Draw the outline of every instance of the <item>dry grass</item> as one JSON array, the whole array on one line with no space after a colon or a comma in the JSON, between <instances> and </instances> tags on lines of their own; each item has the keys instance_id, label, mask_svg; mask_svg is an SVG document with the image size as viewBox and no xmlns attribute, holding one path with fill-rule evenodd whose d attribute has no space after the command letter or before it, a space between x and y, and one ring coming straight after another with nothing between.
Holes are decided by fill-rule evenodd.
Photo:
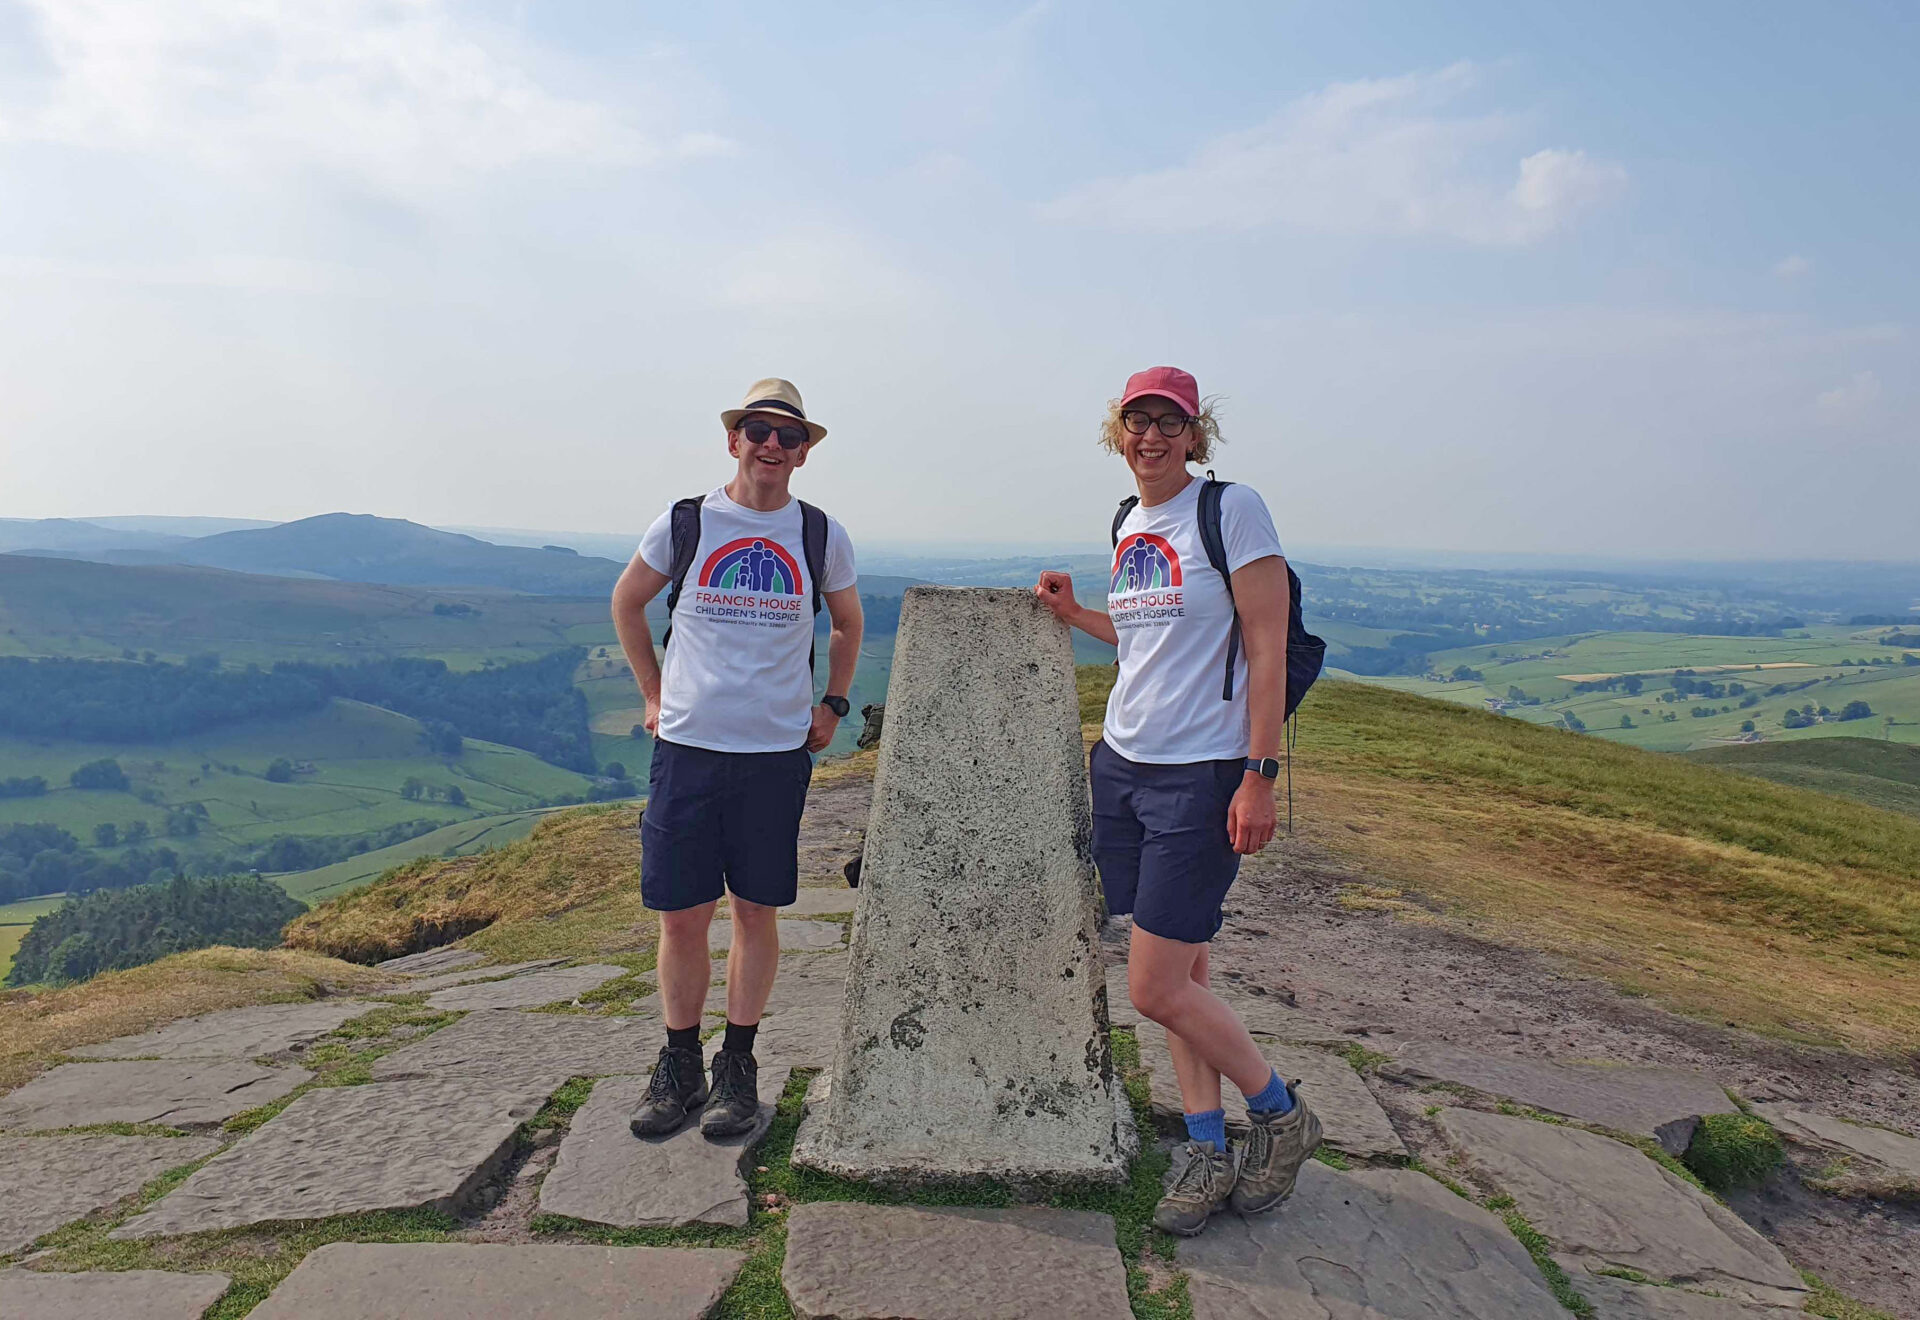
<instances>
[{"instance_id":1,"label":"dry grass","mask_svg":"<svg viewBox=\"0 0 1920 1320\"><path fill-rule=\"evenodd\" d=\"M353 992L383 988L389 980L365 968L302 952L217 947L171 956L140 968L106 974L68 988L14 992L0 998L0 1092L22 1084L64 1051L150 1030L175 1020L221 1009L316 998L331 992Z\"/></svg>"},{"instance_id":2,"label":"dry grass","mask_svg":"<svg viewBox=\"0 0 1920 1320\"><path fill-rule=\"evenodd\" d=\"M1415 696L1327 680L1304 703L1293 767L1299 834L1354 861L1380 882L1345 895L1348 907L1392 910L1403 919L1458 921L1493 939L1561 954L1583 969L1685 1013L1781 1035L1894 1055L1920 1049L1920 821L1824 795ZM1082 706L1097 715L1112 669L1082 669ZM1399 888L1440 903L1444 918L1402 898Z\"/></svg>"},{"instance_id":3,"label":"dry grass","mask_svg":"<svg viewBox=\"0 0 1920 1320\"><path fill-rule=\"evenodd\" d=\"M1586 969L1688 1013L1780 1034L1893 1054L1920 1047L1920 823L1889 813L1660 756L1402 694L1330 682L1315 689L1303 723L1294 769L1302 835L1395 882L1444 901L1487 934L1563 954Z\"/></svg>"},{"instance_id":4,"label":"dry grass","mask_svg":"<svg viewBox=\"0 0 1920 1320\"><path fill-rule=\"evenodd\" d=\"M517 952L533 944L554 945L553 953L587 952L563 939L563 915L601 906L599 925L608 925L608 909L642 922L638 899L638 847L631 806L587 807L548 816L525 838L488 853L454 859L419 859L390 871L365 888L324 903L289 924L286 945L364 964L465 939L466 946L504 954L510 944ZM548 925L554 938L540 941L524 928Z\"/></svg>"}]
</instances>

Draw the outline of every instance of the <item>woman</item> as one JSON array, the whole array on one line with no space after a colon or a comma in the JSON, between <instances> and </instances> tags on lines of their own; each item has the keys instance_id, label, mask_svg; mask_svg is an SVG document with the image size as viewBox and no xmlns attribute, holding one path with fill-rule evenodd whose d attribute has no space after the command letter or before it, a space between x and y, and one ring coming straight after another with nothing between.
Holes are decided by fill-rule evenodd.
<instances>
[{"instance_id":1,"label":"woman","mask_svg":"<svg viewBox=\"0 0 1920 1320\"><path fill-rule=\"evenodd\" d=\"M1207 462L1220 436L1210 407L1202 407L1194 377L1176 368L1158 367L1135 374L1109 410L1101 443L1124 457L1136 480L1138 501L1117 525L1107 613L1080 607L1067 573L1043 572L1036 596L1057 618L1119 648L1119 673L1091 759L1095 855L1111 913L1133 913L1128 986L1135 1009L1166 1028L1186 1113L1188 1163L1154 1214L1160 1229L1191 1237L1227 1204L1245 1215L1270 1209L1291 1194L1299 1168L1320 1141L1320 1122L1268 1063L1233 1010L1209 989L1209 948L1242 856L1256 853L1272 839L1277 821L1272 784L1283 734L1289 592L1287 565L1264 501L1244 484L1219 490L1221 542L1232 587L1211 564L1200 527L1203 486L1187 465ZM1252 1128L1237 1161L1226 1140L1221 1093L1223 1075L1245 1094Z\"/></svg>"}]
</instances>

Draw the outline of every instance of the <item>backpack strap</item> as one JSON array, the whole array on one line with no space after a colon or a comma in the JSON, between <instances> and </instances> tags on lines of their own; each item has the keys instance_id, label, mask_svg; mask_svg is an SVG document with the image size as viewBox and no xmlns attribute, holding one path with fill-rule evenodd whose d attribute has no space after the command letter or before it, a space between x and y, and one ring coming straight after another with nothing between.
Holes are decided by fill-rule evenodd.
<instances>
[{"instance_id":1,"label":"backpack strap","mask_svg":"<svg viewBox=\"0 0 1920 1320\"><path fill-rule=\"evenodd\" d=\"M662 640L663 649L670 643L673 627L673 616L698 550L701 531L701 515L704 499L704 495L679 500L672 507L670 515L671 550L670 583L667 599L668 625Z\"/></svg>"},{"instance_id":2,"label":"backpack strap","mask_svg":"<svg viewBox=\"0 0 1920 1320\"><path fill-rule=\"evenodd\" d=\"M825 601L823 581L827 558L828 524L827 515L820 509L805 501L800 501L803 537L803 556L811 585L812 613L816 621ZM813 670L816 658L814 649L810 645L809 658L809 673Z\"/></svg>"},{"instance_id":3,"label":"backpack strap","mask_svg":"<svg viewBox=\"0 0 1920 1320\"><path fill-rule=\"evenodd\" d=\"M1224 490L1233 483L1216 480L1210 473L1198 496L1198 530L1208 562L1221 577L1231 601L1233 590L1222 525L1222 503ZM1232 701L1234 672L1241 644L1242 625L1236 607L1230 630L1222 695L1223 700Z\"/></svg>"},{"instance_id":4,"label":"backpack strap","mask_svg":"<svg viewBox=\"0 0 1920 1320\"><path fill-rule=\"evenodd\" d=\"M1117 549L1118 542L1122 525L1139 502L1138 494L1124 498L1120 503L1112 522L1111 532L1113 546Z\"/></svg>"}]
</instances>

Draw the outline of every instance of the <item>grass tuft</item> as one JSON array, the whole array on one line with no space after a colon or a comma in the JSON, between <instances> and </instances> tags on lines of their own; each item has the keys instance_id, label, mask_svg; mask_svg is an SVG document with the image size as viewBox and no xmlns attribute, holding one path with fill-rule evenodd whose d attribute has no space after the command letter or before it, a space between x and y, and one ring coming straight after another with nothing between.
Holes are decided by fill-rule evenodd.
<instances>
[{"instance_id":1,"label":"grass tuft","mask_svg":"<svg viewBox=\"0 0 1920 1320\"><path fill-rule=\"evenodd\" d=\"M1710 1189L1721 1192L1759 1184L1781 1164L1786 1156L1780 1137L1764 1119L1744 1113L1707 1115L1700 1120L1682 1161Z\"/></svg>"},{"instance_id":2,"label":"grass tuft","mask_svg":"<svg viewBox=\"0 0 1920 1320\"><path fill-rule=\"evenodd\" d=\"M1855 1300L1829 1285L1812 1272L1801 1270L1801 1276L1812 1292L1803 1309L1808 1314L1831 1320L1895 1320L1894 1316Z\"/></svg>"},{"instance_id":3,"label":"grass tuft","mask_svg":"<svg viewBox=\"0 0 1920 1320\"><path fill-rule=\"evenodd\" d=\"M1553 1258L1551 1244L1518 1210L1511 1197L1499 1196L1486 1201L1486 1208L1502 1218L1511 1232L1533 1258L1550 1290L1565 1309L1588 1320L1595 1314L1591 1303L1574 1289L1566 1273Z\"/></svg>"}]
</instances>

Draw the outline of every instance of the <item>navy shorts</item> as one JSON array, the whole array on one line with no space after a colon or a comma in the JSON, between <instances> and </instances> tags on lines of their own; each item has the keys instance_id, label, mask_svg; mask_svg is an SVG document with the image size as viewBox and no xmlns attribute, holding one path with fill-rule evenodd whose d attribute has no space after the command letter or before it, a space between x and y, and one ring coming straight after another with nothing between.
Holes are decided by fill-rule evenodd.
<instances>
[{"instance_id":1,"label":"navy shorts","mask_svg":"<svg viewBox=\"0 0 1920 1320\"><path fill-rule=\"evenodd\" d=\"M793 904L797 896L797 840L812 768L812 756L803 748L773 753L729 753L656 740L650 768L649 793L641 828L643 905L653 911L675 911L718 900L724 889L749 902L778 907Z\"/></svg>"},{"instance_id":2,"label":"navy shorts","mask_svg":"<svg viewBox=\"0 0 1920 1320\"><path fill-rule=\"evenodd\" d=\"M1210 942L1222 926L1222 903L1237 874L1241 858L1231 848L1227 825L1228 809L1245 776L1245 758L1178 764L1152 764L1129 761L1100 740L1090 754L1093 813L1093 850L1110 914L1132 914L1136 926L1162 938L1196 944Z\"/></svg>"}]
</instances>

